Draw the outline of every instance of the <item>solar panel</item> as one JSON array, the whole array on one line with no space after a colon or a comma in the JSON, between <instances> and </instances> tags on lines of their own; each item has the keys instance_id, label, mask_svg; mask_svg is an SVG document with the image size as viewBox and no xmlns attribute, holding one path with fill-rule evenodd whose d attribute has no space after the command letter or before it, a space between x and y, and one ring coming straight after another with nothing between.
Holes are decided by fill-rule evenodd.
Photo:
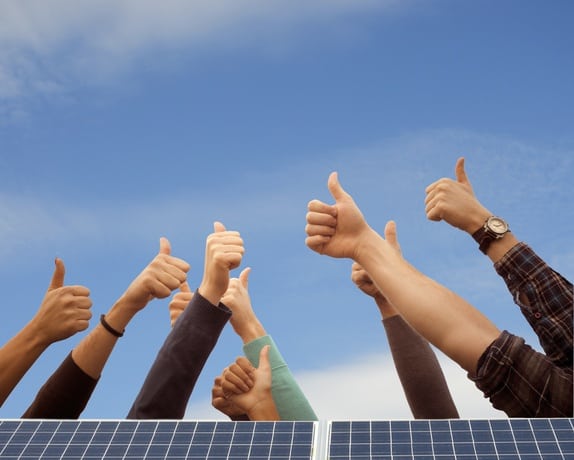
<instances>
[{"instance_id":1,"label":"solar panel","mask_svg":"<svg viewBox=\"0 0 574 460\"><path fill-rule=\"evenodd\" d=\"M436 420L388 420L303 422L268 422L119 420L0 420L0 459L29 460L83 459L87 460L104 459L280 459L427 460L574 460L574 418L557 419Z\"/></svg>"},{"instance_id":2,"label":"solar panel","mask_svg":"<svg viewBox=\"0 0 574 460\"><path fill-rule=\"evenodd\" d=\"M380 421L332 421L328 430L328 458L332 460L348 459L361 460L373 459L384 460L574 460L574 419L557 419L448 420Z\"/></svg>"},{"instance_id":3,"label":"solar panel","mask_svg":"<svg viewBox=\"0 0 574 460\"><path fill-rule=\"evenodd\" d=\"M18 420L0 421L0 458L17 460L40 459L50 460L61 459L188 459L312 459L315 440L315 422L263 422L157 421L105 420L81 421Z\"/></svg>"}]
</instances>

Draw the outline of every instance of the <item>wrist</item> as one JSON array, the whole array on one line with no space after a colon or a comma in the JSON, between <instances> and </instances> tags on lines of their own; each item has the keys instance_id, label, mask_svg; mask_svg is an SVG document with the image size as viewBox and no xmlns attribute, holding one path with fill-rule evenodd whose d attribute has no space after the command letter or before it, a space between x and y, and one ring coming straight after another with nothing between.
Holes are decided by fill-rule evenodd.
<instances>
[{"instance_id":1,"label":"wrist","mask_svg":"<svg viewBox=\"0 0 574 460\"><path fill-rule=\"evenodd\" d=\"M123 299L119 299L111 308L105 315L105 319L106 323L116 331L124 331L127 326L131 320L140 309L136 309L130 308L131 304Z\"/></svg>"},{"instance_id":2,"label":"wrist","mask_svg":"<svg viewBox=\"0 0 574 460\"><path fill-rule=\"evenodd\" d=\"M239 336L242 340L243 344L246 344L266 335L267 335L265 330L259 321L255 320L257 321L252 322L247 326L243 326L239 327L233 324L233 321L231 321L235 331Z\"/></svg>"},{"instance_id":3,"label":"wrist","mask_svg":"<svg viewBox=\"0 0 574 460\"><path fill-rule=\"evenodd\" d=\"M224 293L219 289L214 288L213 286L208 283L202 282L198 289L198 293L210 303L214 306L219 305L221 298Z\"/></svg>"},{"instance_id":4,"label":"wrist","mask_svg":"<svg viewBox=\"0 0 574 460\"><path fill-rule=\"evenodd\" d=\"M468 213L468 220L462 227L461 225L462 230L472 236L477 230L484 226L485 221L492 215L486 208L482 208L474 212Z\"/></svg>"}]
</instances>

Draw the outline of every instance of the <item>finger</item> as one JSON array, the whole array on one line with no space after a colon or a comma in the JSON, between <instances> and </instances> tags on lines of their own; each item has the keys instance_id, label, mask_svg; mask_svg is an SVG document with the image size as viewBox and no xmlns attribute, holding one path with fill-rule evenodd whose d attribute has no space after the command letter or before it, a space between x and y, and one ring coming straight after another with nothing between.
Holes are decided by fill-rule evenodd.
<instances>
[{"instance_id":1,"label":"finger","mask_svg":"<svg viewBox=\"0 0 574 460\"><path fill-rule=\"evenodd\" d=\"M306 237L305 242L306 246L315 251L321 253L324 248L324 245L328 244L331 238L329 236L319 235L313 235Z\"/></svg>"},{"instance_id":2,"label":"finger","mask_svg":"<svg viewBox=\"0 0 574 460\"><path fill-rule=\"evenodd\" d=\"M335 206L327 204L321 201L317 200L311 200L307 206L309 212L312 212L324 214L328 214L334 217L338 216L337 215L337 210Z\"/></svg>"},{"instance_id":3,"label":"finger","mask_svg":"<svg viewBox=\"0 0 574 460\"><path fill-rule=\"evenodd\" d=\"M63 261L59 258L55 258L55 267L51 281L48 289L49 291L58 288L63 287L64 283L65 271L65 267Z\"/></svg>"},{"instance_id":4,"label":"finger","mask_svg":"<svg viewBox=\"0 0 574 460\"><path fill-rule=\"evenodd\" d=\"M189 285L187 281L184 281L180 286L179 288L181 292L185 292L188 293L192 292Z\"/></svg>"},{"instance_id":5,"label":"finger","mask_svg":"<svg viewBox=\"0 0 574 460\"><path fill-rule=\"evenodd\" d=\"M332 172L329 177L328 182L328 188L335 201L338 201L345 198L348 198L349 196L342 187L338 179L338 172Z\"/></svg>"},{"instance_id":6,"label":"finger","mask_svg":"<svg viewBox=\"0 0 574 460\"><path fill-rule=\"evenodd\" d=\"M246 267L240 274L239 276L239 280L241 281L242 286L246 289L248 289L248 280L251 269L250 267Z\"/></svg>"},{"instance_id":7,"label":"finger","mask_svg":"<svg viewBox=\"0 0 574 460\"><path fill-rule=\"evenodd\" d=\"M336 217L328 213L315 211L309 211L306 216L307 223L314 224L323 225L332 227L336 227L337 223Z\"/></svg>"},{"instance_id":8,"label":"finger","mask_svg":"<svg viewBox=\"0 0 574 460\"><path fill-rule=\"evenodd\" d=\"M159 253L162 254L171 255L171 247L170 243L168 239L164 237L160 237L160 249Z\"/></svg>"},{"instance_id":9,"label":"finger","mask_svg":"<svg viewBox=\"0 0 574 460\"><path fill-rule=\"evenodd\" d=\"M236 374L229 368L224 374L224 379L222 383L222 388L225 393L232 392L236 394L240 394L246 392L248 392L253 385L253 382L250 384L240 376Z\"/></svg>"},{"instance_id":10,"label":"finger","mask_svg":"<svg viewBox=\"0 0 574 460\"><path fill-rule=\"evenodd\" d=\"M266 372L270 371L269 353L270 349L270 345L266 345L261 349L259 359L259 365L258 369Z\"/></svg>"},{"instance_id":11,"label":"finger","mask_svg":"<svg viewBox=\"0 0 574 460\"><path fill-rule=\"evenodd\" d=\"M464 157L460 157L457 161L455 168L456 177L458 182L463 184L467 184L470 185L470 182L467 176L464 168L464 164L465 160Z\"/></svg>"},{"instance_id":12,"label":"finger","mask_svg":"<svg viewBox=\"0 0 574 460\"><path fill-rule=\"evenodd\" d=\"M395 222L391 220L392 221L388 221L385 227L384 234L385 232L385 238L395 249L399 249L399 245L397 235L396 227L396 223Z\"/></svg>"},{"instance_id":13,"label":"finger","mask_svg":"<svg viewBox=\"0 0 574 460\"><path fill-rule=\"evenodd\" d=\"M220 222L216 221L215 223L214 221L214 232L217 232L215 233L226 231L226 229L224 225Z\"/></svg>"}]
</instances>

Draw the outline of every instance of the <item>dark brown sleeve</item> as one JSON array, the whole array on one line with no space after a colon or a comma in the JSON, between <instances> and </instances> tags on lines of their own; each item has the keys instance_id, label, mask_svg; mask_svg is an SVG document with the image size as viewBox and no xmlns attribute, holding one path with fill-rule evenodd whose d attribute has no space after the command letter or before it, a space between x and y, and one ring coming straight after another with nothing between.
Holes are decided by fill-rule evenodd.
<instances>
[{"instance_id":1,"label":"dark brown sleeve","mask_svg":"<svg viewBox=\"0 0 574 460\"><path fill-rule=\"evenodd\" d=\"M384 325L395 366L413 416L417 419L439 419L460 418L449 390L443 373L437 358L429 343L408 324L399 314L382 320Z\"/></svg>"},{"instance_id":2,"label":"dark brown sleeve","mask_svg":"<svg viewBox=\"0 0 574 460\"><path fill-rule=\"evenodd\" d=\"M77 419L87 404L98 381L90 377L79 368L73 360L70 353L58 368L46 382L39 391L35 399L31 405L22 416L22 418L66 419Z\"/></svg>"}]
</instances>

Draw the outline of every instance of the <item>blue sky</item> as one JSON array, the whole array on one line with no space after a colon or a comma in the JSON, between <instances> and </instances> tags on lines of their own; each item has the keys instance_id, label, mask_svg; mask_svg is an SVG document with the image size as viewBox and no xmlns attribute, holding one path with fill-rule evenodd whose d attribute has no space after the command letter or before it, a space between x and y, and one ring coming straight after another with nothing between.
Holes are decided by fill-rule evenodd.
<instances>
[{"instance_id":1,"label":"blue sky","mask_svg":"<svg viewBox=\"0 0 574 460\"><path fill-rule=\"evenodd\" d=\"M568 279L574 274L572 183L574 168L574 107L573 6L571 2L419 0L207 1L115 1L32 0L25 2L0 1L0 274L3 284L1 343L6 342L35 314L50 279L55 256L62 257L67 267L66 283L88 285L94 304L92 326L157 252L159 236L169 237L174 253L191 263L190 284L197 287L202 275L204 243L215 219L242 233L247 251L242 266L251 266L250 289L255 310L287 360L321 419L411 417L391 362L385 336L375 305L350 282L350 262L319 257L304 246L306 203L314 198L330 201L325 182L334 169L373 227L383 230L386 220L395 219L404 256L415 266L471 301L497 324L540 348L503 284L469 237L443 223L427 222L424 212L424 188L441 177L453 177L456 158L466 156L467 172L481 201L492 211L506 218L514 232ZM154 301L132 321L113 353L83 418L124 418L169 328L168 299ZM0 410L2 418L19 417L49 375L85 333L49 347ZM227 326L192 395L187 417L216 419L222 416L209 406L212 379L241 353L240 341ZM462 417L501 417L467 380L463 371L439 355Z\"/></svg>"}]
</instances>

